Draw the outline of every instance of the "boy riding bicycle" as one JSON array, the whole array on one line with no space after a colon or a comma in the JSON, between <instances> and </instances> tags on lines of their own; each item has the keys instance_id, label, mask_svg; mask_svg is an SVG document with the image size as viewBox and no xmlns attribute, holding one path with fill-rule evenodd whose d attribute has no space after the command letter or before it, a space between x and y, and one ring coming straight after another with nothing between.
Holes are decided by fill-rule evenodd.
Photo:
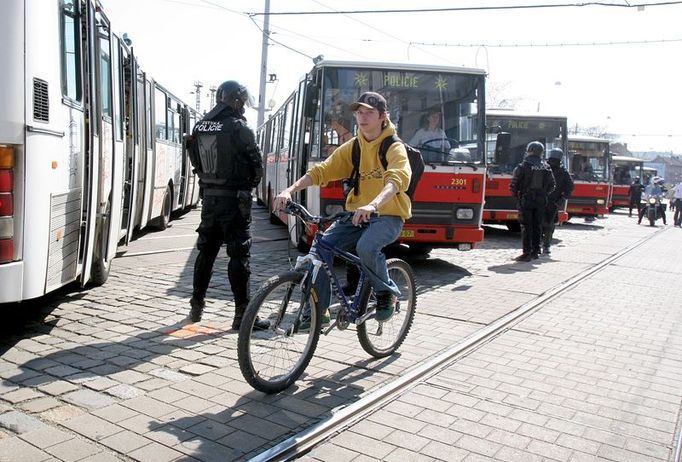
<instances>
[{"instance_id":1,"label":"boy riding bicycle","mask_svg":"<svg viewBox=\"0 0 682 462\"><path fill-rule=\"evenodd\" d=\"M406 191L410 182L411 170L406 151L402 143L393 143L386 154L388 164L385 171L379 157L379 148L383 139L396 134L395 126L390 122L385 98L378 93L366 92L351 106L359 129L360 159L358 180L346 197L346 209L354 212L351 222L336 222L325 231L323 239L339 249L356 252L375 292L377 301L376 320L383 321L389 319L394 311L395 297L401 293L389 276L385 256L381 250L398 239L405 220L411 217L411 203ZM353 138L339 147L323 162L314 166L302 177L275 197L273 207L275 211L282 210L291 199L292 194L313 185L320 185L350 177L353 169L352 156ZM315 285L320 299L320 309L324 310L328 306L330 295L329 281L326 273L320 272Z\"/></svg>"}]
</instances>

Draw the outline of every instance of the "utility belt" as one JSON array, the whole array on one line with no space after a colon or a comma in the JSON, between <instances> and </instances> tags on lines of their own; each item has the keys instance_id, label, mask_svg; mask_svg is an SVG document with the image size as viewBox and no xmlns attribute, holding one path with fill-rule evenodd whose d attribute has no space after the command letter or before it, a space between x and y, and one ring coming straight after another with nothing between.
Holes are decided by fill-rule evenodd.
<instances>
[{"instance_id":1,"label":"utility belt","mask_svg":"<svg viewBox=\"0 0 682 462\"><path fill-rule=\"evenodd\" d=\"M250 191L249 191L222 189L213 188L209 189L204 187L203 192L203 196L234 197L242 196L246 193L250 194Z\"/></svg>"}]
</instances>

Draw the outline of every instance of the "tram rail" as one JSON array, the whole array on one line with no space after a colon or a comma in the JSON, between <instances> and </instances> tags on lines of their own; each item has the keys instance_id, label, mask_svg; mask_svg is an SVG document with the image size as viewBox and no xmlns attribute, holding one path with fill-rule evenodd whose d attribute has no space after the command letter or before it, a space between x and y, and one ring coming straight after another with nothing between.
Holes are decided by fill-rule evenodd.
<instances>
[{"instance_id":1,"label":"tram rail","mask_svg":"<svg viewBox=\"0 0 682 462\"><path fill-rule=\"evenodd\" d=\"M574 287L579 283L605 268L647 242L664 230L662 229L632 244L626 248L562 282L535 298L480 329L443 351L433 358L414 366L395 380L381 386L355 402L332 412L332 416L292 436L248 460L251 462L271 462L292 460L308 452L317 445L346 429L375 410L391 401L416 384L435 375L446 367L504 333L560 295ZM682 431L678 430L674 462L679 462L682 455Z\"/></svg>"}]
</instances>

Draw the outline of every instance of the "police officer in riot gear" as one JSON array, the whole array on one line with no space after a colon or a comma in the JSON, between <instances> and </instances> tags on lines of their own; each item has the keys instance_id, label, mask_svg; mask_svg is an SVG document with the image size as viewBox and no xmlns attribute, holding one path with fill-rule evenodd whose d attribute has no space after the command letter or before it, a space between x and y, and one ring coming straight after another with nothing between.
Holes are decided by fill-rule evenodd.
<instances>
[{"instance_id":1,"label":"police officer in riot gear","mask_svg":"<svg viewBox=\"0 0 682 462\"><path fill-rule=\"evenodd\" d=\"M563 151L557 147L550 150L547 160L553 175L556 184L554 190L549 193L543 221L543 254L550 255L550 248L556 222L558 221L558 213L563 207L565 202L570 196L574 188L574 183L569 173L564 167L561 162L563 155Z\"/></svg>"},{"instance_id":2,"label":"police officer in riot gear","mask_svg":"<svg viewBox=\"0 0 682 462\"><path fill-rule=\"evenodd\" d=\"M519 220L522 226L523 253L514 259L518 261L526 262L539 258L542 235L542 225L545 207L549 193L554 189L555 183L552 173L549 167L541 158L544 148L543 144L537 141L528 143L526 150L527 154L523 161L514 169L510 187L511 194L518 199Z\"/></svg>"},{"instance_id":3,"label":"police officer in riot gear","mask_svg":"<svg viewBox=\"0 0 682 462\"><path fill-rule=\"evenodd\" d=\"M244 312L250 298L250 269L251 223L252 189L258 185L262 176L262 157L253 132L247 125L244 115L246 105L250 105L251 101L247 89L235 81L225 81L216 91L216 106L198 122L187 142L191 161L199 177L199 184L203 194L201 220L198 230L197 247L199 251L194 268L193 295L190 301L191 308L189 318L193 322L200 322L205 304L205 297L211 277L214 263L221 246L224 242L229 259L228 276L235 301L235 314L231 329L238 329ZM267 328L268 322L258 320L256 327Z\"/></svg>"}]
</instances>

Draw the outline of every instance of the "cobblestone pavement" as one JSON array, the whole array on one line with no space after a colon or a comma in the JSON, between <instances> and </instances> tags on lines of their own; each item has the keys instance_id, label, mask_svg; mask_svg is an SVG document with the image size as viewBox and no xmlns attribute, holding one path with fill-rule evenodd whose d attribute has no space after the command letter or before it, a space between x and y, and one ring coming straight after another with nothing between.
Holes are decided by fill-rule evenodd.
<instances>
[{"instance_id":1,"label":"cobblestone pavement","mask_svg":"<svg viewBox=\"0 0 682 462\"><path fill-rule=\"evenodd\" d=\"M18 314L4 327L0 343L0 461L111 461L238 460L247 458L323 418L372 389L542 293L660 229L636 225L634 220L618 214L589 224L579 221L556 230L559 241L550 257L521 265L510 260L518 253L519 237L500 228L488 228L485 242L475 251L434 250L428 258L407 257L416 272L419 289L418 313L413 328L398 356L374 361L362 351L353 332L334 332L323 338L305 375L290 390L271 397L253 390L243 381L236 360L236 333L228 330L234 309L226 279L224 254L217 260L203 323L186 324L194 253L191 249L199 215L196 210L174 221L169 231L145 234L119 253L106 285L81 291L70 287L35 302L2 308ZM373 429L344 432L350 442L325 444L308 456L323 460L360 460L364 458L402 460L495 457L510 461L513 454L545 456L540 449L569 448L568 456L635 454L665 461L663 436L668 434L667 453L679 410L679 343L680 313L672 308L679 295L672 279L680 276L669 251L682 230L668 229L645 245L653 250L644 260L620 260L517 327L418 387L364 423ZM270 225L262 209L255 216L252 276L254 288L265 278L289 266L296 253L287 249L284 228ZM641 294L652 289L645 281L651 277L652 267L658 285L672 291L653 290L667 297L653 309ZM597 450L573 448L588 429L603 440ZM417 429L421 420L411 413L423 403L439 407L420 409L432 419ZM572 432L549 426L554 419L574 426ZM633 403L623 395L637 388L640 401ZM413 440L427 443L407 448L393 442ZM563 403L567 399L585 403L585 409ZM637 435L638 449L634 450L628 434ZM644 408L656 409L656 417L639 412ZM424 451L430 443L446 452ZM371 453L369 447L381 444L383 450ZM405 439L399 431L420 435ZM171 252L143 254L160 248ZM620 434L619 445L608 438ZM612 421L611 434L602 428Z\"/></svg>"}]
</instances>

